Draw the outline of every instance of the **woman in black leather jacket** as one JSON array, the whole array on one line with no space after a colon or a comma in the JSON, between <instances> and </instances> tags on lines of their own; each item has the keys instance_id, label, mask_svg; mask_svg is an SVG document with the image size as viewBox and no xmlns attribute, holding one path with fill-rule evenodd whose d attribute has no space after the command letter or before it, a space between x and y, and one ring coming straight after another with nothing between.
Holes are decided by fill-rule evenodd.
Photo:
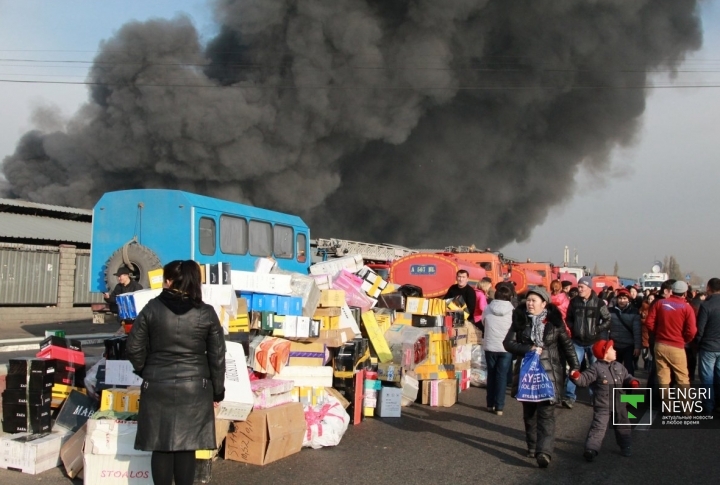
<instances>
[{"instance_id":1,"label":"woman in black leather jacket","mask_svg":"<svg viewBox=\"0 0 720 485\"><path fill-rule=\"evenodd\" d=\"M213 308L202 301L200 269L195 261L178 261L167 264L163 270L164 288L160 296L150 301L141 311L134 323L128 339L127 353L136 373L143 378L135 449L153 452L151 465L153 481L156 485L170 485L174 479L176 485L192 484L195 476L195 449L216 449L215 434L215 421L213 405L224 399L225 347L222 327Z\"/></svg>"},{"instance_id":2,"label":"woman in black leather jacket","mask_svg":"<svg viewBox=\"0 0 720 485\"><path fill-rule=\"evenodd\" d=\"M535 457L539 466L543 469L550 464L554 443L555 419L555 404L559 402L564 388L564 367L561 360L561 352L572 370L579 369L578 358L567 332L559 309L549 302L551 298L543 287L531 287L528 292L526 302L518 306L513 313L513 323L503 343L505 349L518 357L513 374L512 397L517 395L519 383L519 373L523 357L529 352L536 351L540 352L540 362L554 387L555 400L536 402L522 402L528 450L528 457Z\"/></svg>"}]
</instances>

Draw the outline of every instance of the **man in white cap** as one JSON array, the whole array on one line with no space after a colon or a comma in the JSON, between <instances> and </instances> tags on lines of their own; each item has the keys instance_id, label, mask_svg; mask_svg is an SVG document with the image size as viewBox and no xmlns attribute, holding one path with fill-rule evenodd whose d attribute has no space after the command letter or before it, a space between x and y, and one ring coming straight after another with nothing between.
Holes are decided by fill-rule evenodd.
<instances>
[{"instance_id":1,"label":"man in white cap","mask_svg":"<svg viewBox=\"0 0 720 485\"><path fill-rule=\"evenodd\" d=\"M696 320L694 309L686 302L685 295L688 290L688 285L683 281L677 281L672 284L671 295L651 306L646 321L647 330L655 335L655 356L658 384L661 389L670 387L672 373L679 387L686 387L690 384L685 345L691 342L697 333Z\"/></svg>"},{"instance_id":2,"label":"man in white cap","mask_svg":"<svg viewBox=\"0 0 720 485\"><path fill-rule=\"evenodd\" d=\"M572 340L579 362L582 362L587 353L590 365L596 361L592 351L592 346L600 339L601 335L609 329L611 324L611 315L605 303L592 289L592 278L584 275L578 282L578 296L572 299L568 308L566 318L567 325L571 332ZM564 407L571 409L577 397L575 393L576 386L569 378L566 383L565 398L561 401Z\"/></svg>"}]
</instances>

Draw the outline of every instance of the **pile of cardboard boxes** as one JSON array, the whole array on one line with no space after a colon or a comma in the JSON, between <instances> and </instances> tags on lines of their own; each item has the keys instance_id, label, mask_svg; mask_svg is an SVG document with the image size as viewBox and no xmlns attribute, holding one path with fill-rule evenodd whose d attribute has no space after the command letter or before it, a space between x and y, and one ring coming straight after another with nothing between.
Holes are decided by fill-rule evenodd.
<instances>
[{"instance_id":1,"label":"pile of cardboard boxes","mask_svg":"<svg viewBox=\"0 0 720 485\"><path fill-rule=\"evenodd\" d=\"M469 384L470 348L480 337L469 323L462 302L409 296L364 265L360 255L351 255L311 266L309 275L285 272L268 259L259 259L255 272L231 270L227 264L207 265L202 299L214 307L226 334L225 399L217 410L218 444L227 459L261 466L299 451L310 434L311 421L323 418L323 409L343 407L343 413L332 412L342 420L346 411L349 423L357 425L367 418L400 418L403 406L419 403L434 406L452 406ZM137 424L124 418L143 407L140 389L125 385L126 389L106 389L101 393L100 414L88 420L66 446L75 452L68 452L67 474L79 474L78 454L81 450L86 483L99 483L98 473L110 471L118 483L133 483L131 479L146 479L150 473L149 454L133 449ZM79 387L85 367L81 349L71 342L51 338L43 351L60 366L65 395ZM124 295L123 310L128 318L135 316L160 289L154 288ZM51 377L38 377L37 399L43 401L56 381ZM217 453L209 450L197 458L210 459ZM18 371L18 386L29 379ZM38 420L39 432L50 431Z\"/></svg>"}]
</instances>

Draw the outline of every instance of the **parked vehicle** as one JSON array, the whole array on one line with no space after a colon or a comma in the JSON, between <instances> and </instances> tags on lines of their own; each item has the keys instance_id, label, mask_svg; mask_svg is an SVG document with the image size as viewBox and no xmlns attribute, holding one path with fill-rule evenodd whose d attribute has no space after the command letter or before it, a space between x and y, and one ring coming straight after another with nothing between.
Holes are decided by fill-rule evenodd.
<instances>
[{"instance_id":1,"label":"parked vehicle","mask_svg":"<svg viewBox=\"0 0 720 485\"><path fill-rule=\"evenodd\" d=\"M253 271L257 257L274 257L281 269L307 273L310 264L309 251L310 232L308 227L300 217L177 190L153 189L139 189L105 193L93 209L90 280L93 291L106 292L117 284L116 270L123 264L131 268L133 275L145 288L149 288L148 271L159 268L170 261L180 259L192 259L201 264L228 262L233 269Z\"/></svg>"}]
</instances>

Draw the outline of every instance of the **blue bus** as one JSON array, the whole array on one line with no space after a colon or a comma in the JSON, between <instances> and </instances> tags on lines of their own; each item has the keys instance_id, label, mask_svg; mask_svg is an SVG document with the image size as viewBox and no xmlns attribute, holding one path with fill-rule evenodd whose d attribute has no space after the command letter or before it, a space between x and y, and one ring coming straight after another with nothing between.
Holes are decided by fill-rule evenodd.
<instances>
[{"instance_id":1,"label":"blue bus","mask_svg":"<svg viewBox=\"0 0 720 485\"><path fill-rule=\"evenodd\" d=\"M282 269L307 274L310 263L310 239L309 228L300 217L177 190L153 189L139 189L111 192L103 195L93 209L90 275L92 291L104 292L112 289L118 283L114 274L121 265L132 262L133 275L145 288L149 288L148 271L159 268L172 260L191 259L202 264L226 262L235 270L254 271L255 260L259 257L273 257Z\"/></svg>"}]
</instances>

